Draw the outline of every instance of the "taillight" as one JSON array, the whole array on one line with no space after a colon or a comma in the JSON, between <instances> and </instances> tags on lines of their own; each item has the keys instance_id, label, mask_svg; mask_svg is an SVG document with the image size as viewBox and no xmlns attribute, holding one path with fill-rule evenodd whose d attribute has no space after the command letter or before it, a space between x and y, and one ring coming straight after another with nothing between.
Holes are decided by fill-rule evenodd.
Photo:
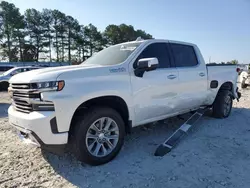
<instances>
[{"instance_id":1,"label":"taillight","mask_svg":"<svg viewBox=\"0 0 250 188\"><path fill-rule=\"evenodd\" d=\"M240 72L240 68L238 68L237 67L236 72Z\"/></svg>"}]
</instances>

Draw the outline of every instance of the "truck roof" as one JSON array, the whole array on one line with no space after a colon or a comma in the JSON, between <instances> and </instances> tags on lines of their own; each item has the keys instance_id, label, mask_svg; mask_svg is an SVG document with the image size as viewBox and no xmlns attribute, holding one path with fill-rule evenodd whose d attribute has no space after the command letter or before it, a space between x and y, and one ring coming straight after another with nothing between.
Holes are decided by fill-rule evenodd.
<instances>
[{"instance_id":1,"label":"truck roof","mask_svg":"<svg viewBox=\"0 0 250 188\"><path fill-rule=\"evenodd\" d=\"M168 42L182 44L194 46L196 46L196 44L188 42L174 40L164 39L142 39L140 40L131 41L127 42L121 43L122 44L139 43L148 43L153 41L156 42Z\"/></svg>"}]
</instances>

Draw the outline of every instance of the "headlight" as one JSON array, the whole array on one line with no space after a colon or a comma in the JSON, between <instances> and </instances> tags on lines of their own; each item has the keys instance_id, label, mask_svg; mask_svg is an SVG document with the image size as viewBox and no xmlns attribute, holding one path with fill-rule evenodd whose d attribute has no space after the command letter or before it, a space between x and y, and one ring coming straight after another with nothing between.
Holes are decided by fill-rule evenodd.
<instances>
[{"instance_id":1,"label":"headlight","mask_svg":"<svg viewBox=\"0 0 250 188\"><path fill-rule=\"evenodd\" d=\"M43 90L43 89L47 90L60 91L64 88L65 82L63 81L48 81L50 82L45 82L33 83L31 84L31 88L34 89L39 89Z\"/></svg>"}]
</instances>

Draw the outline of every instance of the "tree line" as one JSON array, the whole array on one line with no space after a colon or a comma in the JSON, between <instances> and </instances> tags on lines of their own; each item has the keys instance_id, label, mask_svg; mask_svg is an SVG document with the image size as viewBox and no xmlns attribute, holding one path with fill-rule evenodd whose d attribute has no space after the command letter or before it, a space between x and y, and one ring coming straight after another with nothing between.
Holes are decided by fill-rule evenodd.
<instances>
[{"instance_id":1,"label":"tree line","mask_svg":"<svg viewBox=\"0 0 250 188\"><path fill-rule=\"evenodd\" d=\"M232 64L236 65L239 64L239 61L235 59L227 62L225 62L223 61L219 63L214 62L210 62L207 64Z\"/></svg>"},{"instance_id":2,"label":"tree line","mask_svg":"<svg viewBox=\"0 0 250 188\"><path fill-rule=\"evenodd\" d=\"M152 38L153 36L140 29L137 30L131 25L122 24L118 25L111 24L106 27L104 31L100 31L93 24L83 25L80 24L77 19L58 10L43 9L41 12L35 9L27 9L23 15L20 13L19 9L13 3L9 3L5 1L1 1L0 6L0 60L4 61L15 62L20 61L24 62L39 61L53 61L62 62L66 61L73 62L80 62L93 55L92 54L101 50L107 46L123 42L132 41L139 37L146 39Z\"/></svg>"},{"instance_id":3,"label":"tree line","mask_svg":"<svg viewBox=\"0 0 250 188\"><path fill-rule=\"evenodd\" d=\"M221 62L221 64L239 64L238 60L230 60L232 61L225 62Z\"/></svg>"}]
</instances>

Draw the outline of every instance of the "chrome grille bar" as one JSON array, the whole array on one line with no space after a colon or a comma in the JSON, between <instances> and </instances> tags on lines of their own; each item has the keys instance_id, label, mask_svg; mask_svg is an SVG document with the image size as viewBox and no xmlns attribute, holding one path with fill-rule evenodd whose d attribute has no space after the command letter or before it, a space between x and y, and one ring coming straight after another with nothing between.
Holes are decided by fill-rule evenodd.
<instances>
[{"instance_id":1,"label":"chrome grille bar","mask_svg":"<svg viewBox=\"0 0 250 188\"><path fill-rule=\"evenodd\" d=\"M12 100L12 104L15 110L25 113L29 113L33 111L33 104L46 104L49 102L45 102L41 101L40 96L40 94L41 90L31 88L31 84L21 83L11 83L9 89L9 91L11 95Z\"/></svg>"},{"instance_id":2,"label":"chrome grille bar","mask_svg":"<svg viewBox=\"0 0 250 188\"><path fill-rule=\"evenodd\" d=\"M29 113L33 111L50 111L54 110L54 106L52 102L46 101L42 101L40 97L40 93L46 91L55 91L57 90L56 86L55 88L37 89L32 89L32 84L29 84L11 83L9 88L8 89L12 99L12 104L14 109L23 113Z\"/></svg>"},{"instance_id":3,"label":"chrome grille bar","mask_svg":"<svg viewBox=\"0 0 250 188\"><path fill-rule=\"evenodd\" d=\"M23 109L32 111L32 106L30 105L31 106L26 106L20 105L16 103L13 103L13 106L18 109Z\"/></svg>"},{"instance_id":4,"label":"chrome grille bar","mask_svg":"<svg viewBox=\"0 0 250 188\"><path fill-rule=\"evenodd\" d=\"M31 87L27 84L11 84L11 87L14 89L28 89Z\"/></svg>"}]
</instances>

